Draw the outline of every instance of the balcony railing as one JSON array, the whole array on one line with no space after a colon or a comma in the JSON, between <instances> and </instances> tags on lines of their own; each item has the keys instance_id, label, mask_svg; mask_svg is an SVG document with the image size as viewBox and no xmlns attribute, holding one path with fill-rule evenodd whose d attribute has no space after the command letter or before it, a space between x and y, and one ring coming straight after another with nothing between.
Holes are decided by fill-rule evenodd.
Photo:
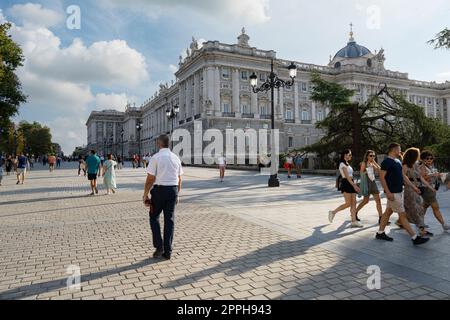
<instances>
[{"instance_id":1,"label":"balcony railing","mask_svg":"<svg viewBox=\"0 0 450 320\"><path fill-rule=\"evenodd\" d=\"M243 113L242 115L242 119L243 118L253 119L254 118L254 114L252 113Z\"/></svg>"},{"instance_id":2,"label":"balcony railing","mask_svg":"<svg viewBox=\"0 0 450 320\"><path fill-rule=\"evenodd\" d=\"M264 114L260 115L260 119L271 119L271 115L262 115Z\"/></svg>"},{"instance_id":3,"label":"balcony railing","mask_svg":"<svg viewBox=\"0 0 450 320\"><path fill-rule=\"evenodd\" d=\"M181 125L185 123L185 120L181 120L180 122L179 120L179 125Z\"/></svg>"},{"instance_id":4,"label":"balcony railing","mask_svg":"<svg viewBox=\"0 0 450 320\"><path fill-rule=\"evenodd\" d=\"M186 123L188 123L192 121L193 119L194 118L190 117L186 119Z\"/></svg>"},{"instance_id":5,"label":"balcony railing","mask_svg":"<svg viewBox=\"0 0 450 320\"><path fill-rule=\"evenodd\" d=\"M285 119L285 123L291 123L291 124L295 123L295 120L293 119Z\"/></svg>"},{"instance_id":6,"label":"balcony railing","mask_svg":"<svg viewBox=\"0 0 450 320\"><path fill-rule=\"evenodd\" d=\"M312 120L301 120L301 123L304 124L312 124Z\"/></svg>"},{"instance_id":7,"label":"balcony railing","mask_svg":"<svg viewBox=\"0 0 450 320\"><path fill-rule=\"evenodd\" d=\"M233 112L223 112L222 115L224 117L234 118L235 117L235 113Z\"/></svg>"},{"instance_id":8,"label":"balcony railing","mask_svg":"<svg viewBox=\"0 0 450 320\"><path fill-rule=\"evenodd\" d=\"M194 116L195 121L196 120L200 118L201 118L201 114L198 114Z\"/></svg>"}]
</instances>

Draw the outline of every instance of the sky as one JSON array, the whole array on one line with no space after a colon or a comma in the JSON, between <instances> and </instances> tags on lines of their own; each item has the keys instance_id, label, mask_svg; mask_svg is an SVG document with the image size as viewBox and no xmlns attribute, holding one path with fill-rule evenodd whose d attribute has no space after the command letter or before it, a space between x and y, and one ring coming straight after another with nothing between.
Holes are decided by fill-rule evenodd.
<instances>
[{"instance_id":1,"label":"sky","mask_svg":"<svg viewBox=\"0 0 450 320\"><path fill-rule=\"evenodd\" d=\"M139 106L154 94L160 83L173 80L179 56L184 53L193 38L234 44L243 26L250 37L250 45L264 50L275 50L279 58L322 65L327 65L330 56L346 45L351 22L358 43L373 51L384 47L387 69L409 73L410 79L441 82L450 81L450 50L435 50L426 42L450 24L450 1L446 0L322 0L309 1L301 0L107 0L86 1L46 0L33 2L2 0L0 7L0 23L7 21L12 22L11 36L22 47L26 64L17 72L29 101L20 107L20 113L15 120L39 121L51 128L54 142L61 143L64 153L69 154L77 146L86 144L86 121L91 111L107 109L124 110L128 102Z\"/></svg>"}]
</instances>

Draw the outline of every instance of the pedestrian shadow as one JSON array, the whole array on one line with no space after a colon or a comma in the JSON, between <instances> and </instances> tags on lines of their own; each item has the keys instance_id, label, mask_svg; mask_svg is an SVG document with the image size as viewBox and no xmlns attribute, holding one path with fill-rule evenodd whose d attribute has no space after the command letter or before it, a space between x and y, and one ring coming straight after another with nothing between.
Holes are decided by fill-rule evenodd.
<instances>
[{"instance_id":1,"label":"pedestrian shadow","mask_svg":"<svg viewBox=\"0 0 450 320\"><path fill-rule=\"evenodd\" d=\"M0 293L0 300L17 299L21 299L61 289L67 288L67 277L46 282L27 285L8 290ZM143 268L157 263L161 261L149 258L134 264L130 265L89 274L85 276L81 275L81 288L84 282L85 283L102 278L122 273L128 271Z\"/></svg>"},{"instance_id":2,"label":"pedestrian shadow","mask_svg":"<svg viewBox=\"0 0 450 320\"><path fill-rule=\"evenodd\" d=\"M25 204L34 203L52 201L66 200L73 199L78 199L85 198L89 197L89 194L85 195L81 195L69 196L59 197L39 198L34 199L18 200L2 202L0 202L0 205L6 205Z\"/></svg>"},{"instance_id":3,"label":"pedestrian shadow","mask_svg":"<svg viewBox=\"0 0 450 320\"><path fill-rule=\"evenodd\" d=\"M315 227L313 234L306 238L300 240L288 241L281 241L254 251L246 255L234 259L213 267L193 273L169 282L161 287L168 288L175 288L181 285L185 285L194 283L215 274L223 273L227 276L233 276L242 274L250 271L262 266L266 266L276 262L291 258L300 257L305 254L308 250L312 248L333 240L337 240L370 229L371 227L362 228L348 232L342 233L343 231L348 229L349 222L344 222L338 229L324 234L322 230L326 225Z\"/></svg>"}]
</instances>

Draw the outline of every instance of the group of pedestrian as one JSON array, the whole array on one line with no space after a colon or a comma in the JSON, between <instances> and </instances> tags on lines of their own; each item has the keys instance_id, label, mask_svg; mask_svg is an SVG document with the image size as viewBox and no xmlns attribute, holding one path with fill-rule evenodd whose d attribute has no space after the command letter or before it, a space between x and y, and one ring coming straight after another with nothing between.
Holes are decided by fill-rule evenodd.
<instances>
[{"instance_id":1,"label":"group of pedestrian","mask_svg":"<svg viewBox=\"0 0 450 320\"><path fill-rule=\"evenodd\" d=\"M336 214L341 211L350 208L352 228L362 228L358 214L369 202L371 196L375 199L379 221L379 230L376 235L376 239L390 241L394 239L386 235L385 229L389 222L390 216L395 212L399 214L399 218L396 224L405 230L411 237L413 244L418 245L425 243L434 235L428 230L424 220L427 209L431 207L434 215L441 225L444 231L450 230L450 226L446 224L440 211L436 193L440 186L442 176L433 166L434 157L432 153L428 151L421 152L418 148L411 148L402 153L400 145L395 143L389 146L387 158L379 165L376 160L376 153L372 150L367 151L360 166L360 181L359 185L354 177L354 170L351 165L352 155L351 149L341 153L339 164L339 176L337 180L337 187L343 195L346 202L334 210L329 211L329 220L331 224ZM380 193L375 179L378 173L381 184L387 199L387 207L383 214ZM357 200L358 194L364 197L358 205ZM416 232L410 225L415 224Z\"/></svg>"},{"instance_id":2,"label":"group of pedestrian","mask_svg":"<svg viewBox=\"0 0 450 320\"><path fill-rule=\"evenodd\" d=\"M284 167L287 171L288 180L289 179L291 179L291 173L294 168L296 169L297 177L299 179L301 178L302 170L303 163L306 155L306 153L302 154L298 152L296 153L290 153L286 156L286 160L284 166Z\"/></svg>"},{"instance_id":3,"label":"group of pedestrian","mask_svg":"<svg viewBox=\"0 0 450 320\"><path fill-rule=\"evenodd\" d=\"M17 180L16 184L24 184L27 171L30 169L30 162L28 158L24 153L20 153L18 156L13 155L9 155L5 157L0 156L0 186L3 179L3 175L6 170L7 177L12 173L16 174Z\"/></svg>"}]
</instances>

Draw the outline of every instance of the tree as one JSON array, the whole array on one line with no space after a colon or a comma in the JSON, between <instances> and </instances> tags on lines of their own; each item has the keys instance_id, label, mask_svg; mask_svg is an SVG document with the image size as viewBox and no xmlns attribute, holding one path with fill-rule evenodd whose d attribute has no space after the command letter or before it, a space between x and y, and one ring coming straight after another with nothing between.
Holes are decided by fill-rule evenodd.
<instances>
[{"instance_id":1,"label":"tree","mask_svg":"<svg viewBox=\"0 0 450 320\"><path fill-rule=\"evenodd\" d=\"M318 142L305 148L304 151L315 153L326 158L345 149L351 149L357 162L361 161L366 150L371 149L379 153L384 153L388 145L394 141L401 143L405 147L413 146L421 148L444 141L450 137L450 129L437 120L427 118L422 108L407 101L404 96L394 90L389 90L386 85L380 88L379 92L363 104L351 101L354 92L336 83L323 80L318 73L313 73L311 77L313 85L313 91L311 95L311 99L329 107L331 111L324 120L317 123L316 127L325 131L325 136Z\"/></svg>"},{"instance_id":2,"label":"tree","mask_svg":"<svg viewBox=\"0 0 450 320\"><path fill-rule=\"evenodd\" d=\"M29 154L40 155L47 154L51 152L53 147L52 141L52 137L49 127L43 126L37 122L29 123L26 121L22 121L19 125L18 130L24 138L25 145L23 151Z\"/></svg>"},{"instance_id":3,"label":"tree","mask_svg":"<svg viewBox=\"0 0 450 320\"><path fill-rule=\"evenodd\" d=\"M10 35L8 35L8 31L11 27L10 23L0 24L0 128L2 128L1 133L3 134L2 138L6 138L11 123L10 118L17 114L20 104L26 102L26 97L21 90L21 84L15 72L17 68L23 65L24 58L20 47L12 40Z\"/></svg>"},{"instance_id":4,"label":"tree","mask_svg":"<svg viewBox=\"0 0 450 320\"><path fill-rule=\"evenodd\" d=\"M438 33L435 37L435 38L427 42L429 43L429 44L434 46L435 49L443 48L450 49L450 29L446 28L445 29Z\"/></svg>"}]
</instances>

